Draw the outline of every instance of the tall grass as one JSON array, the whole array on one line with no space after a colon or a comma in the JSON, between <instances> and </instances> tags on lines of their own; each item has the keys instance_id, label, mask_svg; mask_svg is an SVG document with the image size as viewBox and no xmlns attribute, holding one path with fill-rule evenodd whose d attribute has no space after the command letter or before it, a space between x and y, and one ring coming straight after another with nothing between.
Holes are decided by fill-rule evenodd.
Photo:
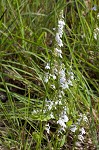
<instances>
[{"instance_id":1,"label":"tall grass","mask_svg":"<svg viewBox=\"0 0 99 150\"><path fill-rule=\"evenodd\" d=\"M99 108L98 101L99 103L99 54L99 16L98 1L87 3L85 1L75 0L77 1L53 0L52 1L46 0L43 1L39 0L12 0L1 0L0 3L1 8L0 11L0 82L0 144L1 148L21 150L54 150L61 149L59 150L68 149L99 149ZM61 38L63 45L59 46L56 39L56 36L59 29L59 20L62 19L64 25ZM61 13L63 9L63 18L61 18ZM55 51L56 48L61 51Z\"/></svg>"}]
</instances>

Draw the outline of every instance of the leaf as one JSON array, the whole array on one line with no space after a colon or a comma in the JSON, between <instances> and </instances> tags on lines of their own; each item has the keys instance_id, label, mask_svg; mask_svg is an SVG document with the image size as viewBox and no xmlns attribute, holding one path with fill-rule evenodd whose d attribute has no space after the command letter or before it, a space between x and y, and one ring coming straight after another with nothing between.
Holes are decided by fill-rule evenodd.
<instances>
[{"instance_id":1,"label":"leaf","mask_svg":"<svg viewBox=\"0 0 99 150\"><path fill-rule=\"evenodd\" d=\"M63 138L60 143L60 147L62 147L65 143L65 136L64 134Z\"/></svg>"},{"instance_id":2,"label":"leaf","mask_svg":"<svg viewBox=\"0 0 99 150\"><path fill-rule=\"evenodd\" d=\"M69 121L66 123L69 128L72 124L73 123L71 119L70 121Z\"/></svg>"}]
</instances>

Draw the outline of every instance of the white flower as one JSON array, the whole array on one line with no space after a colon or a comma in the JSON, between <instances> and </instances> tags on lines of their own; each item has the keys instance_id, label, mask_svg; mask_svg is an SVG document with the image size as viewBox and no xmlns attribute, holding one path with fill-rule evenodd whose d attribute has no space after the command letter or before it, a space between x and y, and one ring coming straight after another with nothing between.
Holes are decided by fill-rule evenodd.
<instances>
[{"instance_id":1,"label":"white flower","mask_svg":"<svg viewBox=\"0 0 99 150\"><path fill-rule=\"evenodd\" d=\"M37 114L37 110L33 110L32 113L32 115Z\"/></svg>"},{"instance_id":2,"label":"white flower","mask_svg":"<svg viewBox=\"0 0 99 150\"><path fill-rule=\"evenodd\" d=\"M44 82L47 83L48 82L48 78L45 78Z\"/></svg>"},{"instance_id":3,"label":"white flower","mask_svg":"<svg viewBox=\"0 0 99 150\"><path fill-rule=\"evenodd\" d=\"M62 98L62 94L59 94L59 98Z\"/></svg>"},{"instance_id":4,"label":"white flower","mask_svg":"<svg viewBox=\"0 0 99 150\"><path fill-rule=\"evenodd\" d=\"M56 106L58 103L58 101L56 101L55 104Z\"/></svg>"},{"instance_id":5,"label":"white flower","mask_svg":"<svg viewBox=\"0 0 99 150\"><path fill-rule=\"evenodd\" d=\"M49 81L49 77L48 73L46 73L44 78L44 82L47 83Z\"/></svg>"},{"instance_id":6,"label":"white flower","mask_svg":"<svg viewBox=\"0 0 99 150\"><path fill-rule=\"evenodd\" d=\"M62 88L64 89L68 89L69 87L67 81L66 83L61 85Z\"/></svg>"},{"instance_id":7,"label":"white flower","mask_svg":"<svg viewBox=\"0 0 99 150\"><path fill-rule=\"evenodd\" d=\"M74 124L70 130L73 132L75 132L77 130L77 126L75 125Z\"/></svg>"},{"instance_id":8,"label":"white flower","mask_svg":"<svg viewBox=\"0 0 99 150\"><path fill-rule=\"evenodd\" d=\"M56 29L57 28L53 28L54 32Z\"/></svg>"},{"instance_id":9,"label":"white flower","mask_svg":"<svg viewBox=\"0 0 99 150\"><path fill-rule=\"evenodd\" d=\"M59 105L57 104L61 105L63 103L59 100L55 102L55 105Z\"/></svg>"},{"instance_id":10,"label":"white flower","mask_svg":"<svg viewBox=\"0 0 99 150\"><path fill-rule=\"evenodd\" d=\"M58 102L59 105L62 105L62 103L60 99Z\"/></svg>"},{"instance_id":11,"label":"white flower","mask_svg":"<svg viewBox=\"0 0 99 150\"><path fill-rule=\"evenodd\" d=\"M84 128L82 127L80 130L82 135L86 133Z\"/></svg>"},{"instance_id":12,"label":"white flower","mask_svg":"<svg viewBox=\"0 0 99 150\"><path fill-rule=\"evenodd\" d=\"M52 112L51 113L50 115L51 119L54 119L54 116Z\"/></svg>"},{"instance_id":13,"label":"white flower","mask_svg":"<svg viewBox=\"0 0 99 150\"><path fill-rule=\"evenodd\" d=\"M66 89L67 88L67 84L61 83L60 86L62 89Z\"/></svg>"},{"instance_id":14,"label":"white flower","mask_svg":"<svg viewBox=\"0 0 99 150\"><path fill-rule=\"evenodd\" d=\"M66 124L65 124L64 120L60 119L57 121L57 124L61 124L59 125L62 126L64 128L66 128Z\"/></svg>"},{"instance_id":15,"label":"white flower","mask_svg":"<svg viewBox=\"0 0 99 150\"><path fill-rule=\"evenodd\" d=\"M65 84L66 80L64 76L60 78L60 84Z\"/></svg>"},{"instance_id":16,"label":"white flower","mask_svg":"<svg viewBox=\"0 0 99 150\"><path fill-rule=\"evenodd\" d=\"M63 14L63 10L61 10L60 15L61 18L64 18Z\"/></svg>"},{"instance_id":17,"label":"white flower","mask_svg":"<svg viewBox=\"0 0 99 150\"><path fill-rule=\"evenodd\" d=\"M59 73L61 77L65 77L65 69L61 69L59 72Z\"/></svg>"},{"instance_id":18,"label":"white flower","mask_svg":"<svg viewBox=\"0 0 99 150\"><path fill-rule=\"evenodd\" d=\"M57 43L58 46L61 47L63 46L63 43L61 37L62 39L63 32L63 28L65 24L65 23L63 19L64 18L63 13L63 9L60 14L60 20L58 20L58 30L56 34L55 39ZM60 54L60 56L61 56L61 55Z\"/></svg>"},{"instance_id":19,"label":"white flower","mask_svg":"<svg viewBox=\"0 0 99 150\"><path fill-rule=\"evenodd\" d=\"M52 75L53 79L55 80L56 79L56 75Z\"/></svg>"},{"instance_id":20,"label":"white flower","mask_svg":"<svg viewBox=\"0 0 99 150\"><path fill-rule=\"evenodd\" d=\"M54 102L50 100L47 100L46 98L45 102L46 106L49 111L51 110L54 104Z\"/></svg>"},{"instance_id":21,"label":"white flower","mask_svg":"<svg viewBox=\"0 0 99 150\"><path fill-rule=\"evenodd\" d=\"M45 109L43 109L43 113L46 113L48 111Z\"/></svg>"},{"instance_id":22,"label":"white flower","mask_svg":"<svg viewBox=\"0 0 99 150\"><path fill-rule=\"evenodd\" d=\"M49 123L45 125L45 129L49 135L50 130L50 127Z\"/></svg>"},{"instance_id":23,"label":"white flower","mask_svg":"<svg viewBox=\"0 0 99 150\"><path fill-rule=\"evenodd\" d=\"M84 114L79 113L81 114L79 115L80 117L81 118L77 119L80 124L80 122L82 119L83 121L88 122L88 119L86 115Z\"/></svg>"},{"instance_id":24,"label":"white flower","mask_svg":"<svg viewBox=\"0 0 99 150\"><path fill-rule=\"evenodd\" d=\"M84 138L81 134L79 136L78 134L78 139L83 142Z\"/></svg>"},{"instance_id":25,"label":"white flower","mask_svg":"<svg viewBox=\"0 0 99 150\"><path fill-rule=\"evenodd\" d=\"M73 86L72 82L69 78L68 82L68 86L69 85Z\"/></svg>"},{"instance_id":26,"label":"white flower","mask_svg":"<svg viewBox=\"0 0 99 150\"><path fill-rule=\"evenodd\" d=\"M65 24L64 20L59 20L58 23L58 33L60 37L61 38L62 38L63 32L63 28Z\"/></svg>"},{"instance_id":27,"label":"white flower","mask_svg":"<svg viewBox=\"0 0 99 150\"><path fill-rule=\"evenodd\" d=\"M60 79L60 86L64 89L70 88L68 86L68 82L66 81L65 70L66 69L62 69L59 71Z\"/></svg>"},{"instance_id":28,"label":"white flower","mask_svg":"<svg viewBox=\"0 0 99 150\"><path fill-rule=\"evenodd\" d=\"M46 64L45 69L50 69L50 64L48 62L47 65Z\"/></svg>"},{"instance_id":29,"label":"white flower","mask_svg":"<svg viewBox=\"0 0 99 150\"><path fill-rule=\"evenodd\" d=\"M80 142L76 142L75 144L77 147L81 147L81 143Z\"/></svg>"},{"instance_id":30,"label":"white flower","mask_svg":"<svg viewBox=\"0 0 99 150\"><path fill-rule=\"evenodd\" d=\"M61 127L66 128L66 122L68 122L68 118L65 111L63 111L58 121L57 122L58 125L59 123Z\"/></svg>"},{"instance_id":31,"label":"white flower","mask_svg":"<svg viewBox=\"0 0 99 150\"><path fill-rule=\"evenodd\" d=\"M50 105L46 105L48 106L48 110L51 110L53 106L53 102L52 101L48 104Z\"/></svg>"},{"instance_id":32,"label":"white flower","mask_svg":"<svg viewBox=\"0 0 99 150\"><path fill-rule=\"evenodd\" d=\"M70 85L72 86L72 82L71 84L72 81L70 81L71 80L75 79L74 78L74 73L72 71L72 67L70 65L70 71L68 71Z\"/></svg>"},{"instance_id":33,"label":"white flower","mask_svg":"<svg viewBox=\"0 0 99 150\"><path fill-rule=\"evenodd\" d=\"M72 81L74 79L74 75L72 75L70 77Z\"/></svg>"},{"instance_id":34,"label":"white flower","mask_svg":"<svg viewBox=\"0 0 99 150\"><path fill-rule=\"evenodd\" d=\"M67 109L66 106L63 107L64 111L63 109L63 114L66 114Z\"/></svg>"},{"instance_id":35,"label":"white flower","mask_svg":"<svg viewBox=\"0 0 99 150\"><path fill-rule=\"evenodd\" d=\"M69 73L71 81L72 80L74 79L74 75L72 71L70 72Z\"/></svg>"},{"instance_id":36,"label":"white flower","mask_svg":"<svg viewBox=\"0 0 99 150\"><path fill-rule=\"evenodd\" d=\"M65 70L63 69L62 68L59 72L60 78L60 84L63 89L66 89L64 88L68 87L66 80L65 74Z\"/></svg>"},{"instance_id":37,"label":"white flower","mask_svg":"<svg viewBox=\"0 0 99 150\"><path fill-rule=\"evenodd\" d=\"M92 9L92 10L97 11L97 9L96 4Z\"/></svg>"},{"instance_id":38,"label":"white flower","mask_svg":"<svg viewBox=\"0 0 99 150\"><path fill-rule=\"evenodd\" d=\"M55 51L58 57L59 56L61 59L62 57L62 53L61 49L55 48Z\"/></svg>"},{"instance_id":39,"label":"white flower","mask_svg":"<svg viewBox=\"0 0 99 150\"><path fill-rule=\"evenodd\" d=\"M99 30L98 26L95 30L94 28L94 37L97 41L97 39L99 35Z\"/></svg>"},{"instance_id":40,"label":"white flower","mask_svg":"<svg viewBox=\"0 0 99 150\"><path fill-rule=\"evenodd\" d=\"M63 90L61 91L59 91L59 98L63 98L61 97L65 95L65 94Z\"/></svg>"},{"instance_id":41,"label":"white flower","mask_svg":"<svg viewBox=\"0 0 99 150\"><path fill-rule=\"evenodd\" d=\"M68 122L68 118L66 114L65 113L62 117L62 119L65 121L63 122Z\"/></svg>"},{"instance_id":42,"label":"white flower","mask_svg":"<svg viewBox=\"0 0 99 150\"><path fill-rule=\"evenodd\" d=\"M66 126L66 122L68 122L68 116L66 114L66 107L63 107L64 110L62 111L58 121L57 120L57 124L60 124L61 128L60 130L63 131L65 131Z\"/></svg>"},{"instance_id":43,"label":"white flower","mask_svg":"<svg viewBox=\"0 0 99 150\"><path fill-rule=\"evenodd\" d=\"M55 85L51 85L51 86L54 90L56 88Z\"/></svg>"},{"instance_id":44,"label":"white flower","mask_svg":"<svg viewBox=\"0 0 99 150\"><path fill-rule=\"evenodd\" d=\"M59 34L57 32L56 35L55 39L59 47L62 47L63 45L63 43L61 39Z\"/></svg>"},{"instance_id":45,"label":"white flower","mask_svg":"<svg viewBox=\"0 0 99 150\"><path fill-rule=\"evenodd\" d=\"M54 71L55 72L53 73L58 74L58 70L55 66Z\"/></svg>"},{"instance_id":46,"label":"white flower","mask_svg":"<svg viewBox=\"0 0 99 150\"><path fill-rule=\"evenodd\" d=\"M62 19L58 21L58 24L59 28L62 28L62 30L65 24L64 19L63 21Z\"/></svg>"},{"instance_id":47,"label":"white flower","mask_svg":"<svg viewBox=\"0 0 99 150\"><path fill-rule=\"evenodd\" d=\"M88 119L86 115L84 113L83 117L83 120L86 122L88 122Z\"/></svg>"}]
</instances>

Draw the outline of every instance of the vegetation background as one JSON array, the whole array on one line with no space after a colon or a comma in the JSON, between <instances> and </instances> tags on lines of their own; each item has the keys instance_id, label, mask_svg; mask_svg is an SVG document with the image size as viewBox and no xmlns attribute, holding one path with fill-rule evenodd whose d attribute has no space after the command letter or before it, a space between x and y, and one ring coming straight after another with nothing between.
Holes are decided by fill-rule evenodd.
<instances>
[{"instance_id":1,"label":"vegetation background","mask_svg":"<svg viewBox=\"0 0 99 150\"><path fill-rule=\"evenodd\" d=\"M97 0L45 0L0 0L0 142L1 150L53 150L91 149L89 150L99 149L99 1ZM63 9L65 25L62 40L64 45L62 48L62 63L64 63L67 79L68 77L68 72L71 65L74 76L73 85L64 91L63 102L62 106L56 107L54 106L54 102L58 101L59 90L58 79L56 81L52 80L47 83L44 81L47 71L45 67L48 62L50 62L51 66L54 66L54 50L56 42L55 39L56 32L55 27L57 30L59 15ZM63 106L66 106L66 112L69 120L66 123L66 129L59 134L60 126L57 122L58 116L63 111ZM46 99L53 101L53 109L49 111L46 105ZM51 87L52 83L58 88L55 89ZM51 111L52 111L55 117L51 118ZM48 123L50 126L50 132L48 129ZM88 119L86 123L84 116ZM71 130L73 126L76 130ZM84 130L81 136L82 129Z\"/></svg>"}]
</instances>

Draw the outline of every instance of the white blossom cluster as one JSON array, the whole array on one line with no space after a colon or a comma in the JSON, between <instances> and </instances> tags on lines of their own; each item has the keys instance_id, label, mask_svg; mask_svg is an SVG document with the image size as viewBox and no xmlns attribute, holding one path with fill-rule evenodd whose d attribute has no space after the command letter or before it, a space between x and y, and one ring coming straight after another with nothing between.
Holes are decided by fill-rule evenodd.
<instances>
[{"instance_id":1,"label":"white blossom cluster","mask_svg":"<svg viewBox=\"0 0 99 150\"><path fill-rule=\"evenodd\" d=\"M46 106L46 110L50 111L50 116L51 118L55 118L54 113L53 115L53 110L52 113L51 110L56 109L57 109L57 105L63 107L63 108L59 115L59 119L57 120L57 124L59 124L61 128L60 127L60 131L65 131L66 126L66 122L68 122L68 117L66 113L66 107L61 106L63 105L62 98L64 95L64 90L69 88L69 86L72 86L72 80L74 79L74 75L72 71L72 69L70 66L70 71L67 71L68 77L66 77L66 69L64 63L62 61L62 52L61 48L63 47L63 43L62 38L63 34L63 30L65 23L64 21L63 10L60 13L60 14L58 22L58 26L55 38L56 44L55 48L54 49L54 54L55 58L54 63L51 74L50 71L50 63L47 63L45 67L48 71L45 76L45 80L44 78L45 83L47 83L51 81L51 79L58 81L55 79L58 79L59 89L61 89L57 91L59 92L58 95L59 95L57 99L58 100L54 100L56 101L54 102L50 100L46 100L45 102ZM57 88L58 87L54 87L56 86L52 84L51 87L56 90ZM48 126L47 131L49 133L50 128Z\"/></svg>"},{"instance_id":2,"label":"white blossom cluster","mask_svg":"<svg viewBox=\"0 0 99 150\"><path fill-rule=\"evenodd\" d=\"M72 72L68 72L69 78L68 80L66 77L66 69L64 63L62 63L62 52L61 47L63 47L63 43L62 38L63 34L63 30L65 23L64 21L63 10L60 12L60 14L58 22L58 29L55 37L56 43L56 49L55 47L54 52L59 59L60 57L60 64L57 64L57 62L55 62L55 66L59 66L58 67L58 70L57 68L57 67L54 68L57 69L56 72L58 73L60 88L61 86L62 90L70 88L69 87L69 85L72 85L72 80L74 77L73 78L73 74Z\"/></svg>"},{"instance_id":3,"label":"white blossom cluster","mask_svg":"<svg viewBox=\"0 0 99 150\"><path fill-rule=\"evenodd\" d=\"M45 99L45 109L44 113L48 112L46 111L50 112L50 117L51 119L55 119L55 114L54 116L53 110L57 109L58 107L56 106L61 106L62 108L62 109L59 114L59 119L57 121L57 125L58 123L60 127L59 132L60 133L62 133L62 131L65 131L66 127L66 122L68 122L68 117L66 113L66 107L67 106L63 107L63 98L65 94L65 92L64 91L70 87L68 86L73 86L72 82L74 79L74 75L72 71L72 67L70 65L69 71L67 71L63 62L62 61L62 52L61 48L63 47L63 43L62 38L63 34L63 30L65 23L64 21L63 10L60 13L60 14L58 22L58 26L55 38L56 44L55 48L54 49L54 63L52 68L51 69L50 63L47 63L45 67L46 70L48 71L45 76L44 81L46 83L51 83L50 81L54 80L54 81L58 82L59 89L58 90L58 96L55 101ZM47 124L45 128L48 134L50 131L49 131L50 129L49 124ZM54 89L57 90L57 88L55 84L51 84L50 86ZM66 74L67 72L67 76L66 78ZM49 70L52 69L52 71Z\"/></svg>"},{"instance_id":4,"label":"white blossom cluster","mask_svg":"<svg viewBox=\"0 0 99 150\"><path fill-rule=\"evenodd\" d=\"M64 21L63 10L60 12L60 14L58 22L58 27L57 32L55 38L56 44L56 48L54 48L54 53L57 57L62 58L62 52L61 47L63 47L63 43L62 38L63 34L63 30L65 23Z\"/></svg>"}]
</instances>

